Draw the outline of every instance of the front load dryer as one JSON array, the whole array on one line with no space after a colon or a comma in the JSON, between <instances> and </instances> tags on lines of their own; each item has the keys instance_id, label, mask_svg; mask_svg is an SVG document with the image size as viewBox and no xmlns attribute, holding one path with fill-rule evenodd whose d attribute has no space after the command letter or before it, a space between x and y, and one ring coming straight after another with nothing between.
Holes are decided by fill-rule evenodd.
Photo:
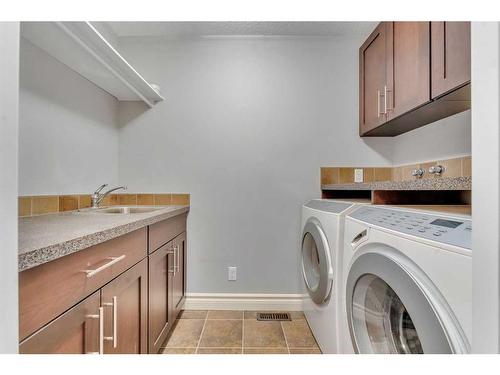
<instances>
[{"instance_id":1,"label":"front load dryer","mask_svg":"<svg viewBox=\"0 0 500 375\"><path fill-rule=\"evenodd\" d=\"M384 206L366 206L347 215L345 222L343 261L343 279L341 287L340 340L347 345L340 349L343 353L470 353L472 314L472 267L471 238L472 224L470 215L451 215L441 212L391 208Z\"/></svg>"},{"instance_id":2,"label":"front load dryer","mask_svg":"<svg viewBox=\"0 0 500 375\"><path fill-rule=\"evenodd\" d=\"M339 259L339 250L342 245L342 238L345 215L357 206L351 202L317 199L306 203L302 208L302 230L301 255L302 275L307 293L304 299L304 312L309 325L323 353L338 353L338 309L337 298L340 276L338 271Z\"/></svg>"}]
</instances>

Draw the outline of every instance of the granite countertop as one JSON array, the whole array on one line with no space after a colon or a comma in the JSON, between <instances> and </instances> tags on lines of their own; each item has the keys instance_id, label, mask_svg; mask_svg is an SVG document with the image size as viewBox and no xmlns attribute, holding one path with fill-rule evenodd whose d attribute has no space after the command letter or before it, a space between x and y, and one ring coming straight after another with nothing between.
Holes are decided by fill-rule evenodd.
<instances>
[{"instance_id":1,"label":"granite countertop","mask_svg":"<svg viewBox=\"0 0 500 375\"><path fill-rule=\"evenodd\" d=\"M189 206L163 206L158 210L145 213L122 214L96 213L91 209L19 218L18 265L18 271L20 272L87 248L155 223L189 211Z\"/></svg>"},{"instance_id":2,"label":"granite countertop","mask_svg":"<svg viewBox=\"0 0 500 375\"><path fill-rule=\"evenodd\" d=\"M408 181L392 181L372 182L354 183L340 184L322 185L321 189L324 190L471 190L471 177L456 177L452 178L425 178Z\"/></svg>"}]
</instances>

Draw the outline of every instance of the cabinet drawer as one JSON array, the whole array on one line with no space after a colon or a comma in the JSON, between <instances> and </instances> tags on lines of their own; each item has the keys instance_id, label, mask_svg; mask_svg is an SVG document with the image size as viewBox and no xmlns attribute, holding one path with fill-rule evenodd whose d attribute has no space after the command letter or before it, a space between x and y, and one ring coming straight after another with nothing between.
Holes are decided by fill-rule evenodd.
<instances>
[{"instance_id":1,"label":"cabinet drawer","mask_svg":"<svg viewBox=\"0 0 500 375\"><path fill-rule=\"evenodd\" d=\"M171 240L180 234L186 231L186 224L187 214L183 214L174 217L154 224L149 227L149 253L151 253Z\"/></svg>"},{"instance_id":2,"label":"cabinet drawer","mask_svg":"<svg viewBox=\"0 0 500 375\"><path fill-rule=\"evenodd\" d=\"M147 229L143 228L117 238L25 271L19 273L19 312L20 328L19 335L22 340L101 287L147 256Z\"/></svg>"}]
</instances>

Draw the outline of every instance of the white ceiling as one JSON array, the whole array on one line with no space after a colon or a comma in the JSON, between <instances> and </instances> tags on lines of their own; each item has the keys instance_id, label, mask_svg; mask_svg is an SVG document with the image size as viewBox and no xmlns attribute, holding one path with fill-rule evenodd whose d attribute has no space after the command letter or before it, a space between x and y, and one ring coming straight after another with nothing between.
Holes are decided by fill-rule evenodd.
<instances>
[{"instance_id":1,"label":"white ceiling","mask_svg":"<svg viewBox=\"0 0 500 375\"><path fill-rule=\"evenodd\" d=\"M326 37L333 36L367 35L375 26L376 22L109 22L108 24L118 37L148 37L146 36L179 38L188 37L217 36L322 36Z\"/></svg>"}]
</instances>

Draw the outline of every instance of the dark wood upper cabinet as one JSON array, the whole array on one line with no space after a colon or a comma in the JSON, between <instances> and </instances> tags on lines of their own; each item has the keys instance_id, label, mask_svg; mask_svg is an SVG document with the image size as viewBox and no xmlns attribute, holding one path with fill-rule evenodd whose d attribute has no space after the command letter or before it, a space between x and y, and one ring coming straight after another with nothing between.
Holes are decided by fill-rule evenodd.
<instances>
[{"instance_id":1,"label":"dark wood upper cabinet","mask_svg":"<svg viewBox=\"0 0 500 375\"><path fill-rule=\"evenodd\" d=\"M387 115L387 121L395 118L430 101L430 26L429 22L386 22L387 36L387 58L386 62L387 72L386 90L384 86L384 111Z\"/></svg>"},{"instance_id":2,"label":"dark wood upper cabinet","mask_svg":"<svg viewBox=\"0 0 500 375\"><path fill-rule=\"evenodd\" d=\"M470 83L471 71L471 64L470 53L471 45L470 22L431 22L431 44L432 48L431 53L431 67L432 71L431 90L432 99L435 99L463 85Z\"/></svg>"},{"instance_id":3,"label":"dark wood upper cabinet","mask_svg":"<svg viewBox=\"0 0 500 375\"><path fill-rule=\"evenodd\" d=\"M140 354L147 353L147 337L148 333L147 328L148 313L147 309L148 287L148 267L147 258L143 260L115 279L101 289L101 303L104 308L104 354Z\"/></svg>"},{"instance_id":4,"label":"dark wood upper cabinet","mask_svg":"<svg viewBox=\"0 0 500 375\"><path fill-rule=\"evenodd\" d=\"M360 108L360 133L363 134L379 126L385 122L386 118L381 107L384 85L386 85L386 27L385 23L381 23L372 33L360 49L359 53L360 65Z\"/></svg>"},{"instance_id":5,"label":"dark wood upper cabinet","mask_svg":"<svg viewBox=\"0 0 500 375\"><path fill-rule=\"evenodd\" d=\"M360 136L395 136L463 111L470 108L470 22L381 22L360 48L360 112ZM381 51L386 51L381 62Z\"/></svg>"},{"instance_id":6,"label":"dark wood upper cabinet","mask_svg":"<svg viewBox=\"0 0 500 375\"><path fill-rule=\"evenodd\" d=\"M22 354L84 354L99 353L100 349L99 331L100 315L100 292L98 291L85 299L53 321L29 337L20 344L19 351Z\"/></svg>"}]
</instances>

